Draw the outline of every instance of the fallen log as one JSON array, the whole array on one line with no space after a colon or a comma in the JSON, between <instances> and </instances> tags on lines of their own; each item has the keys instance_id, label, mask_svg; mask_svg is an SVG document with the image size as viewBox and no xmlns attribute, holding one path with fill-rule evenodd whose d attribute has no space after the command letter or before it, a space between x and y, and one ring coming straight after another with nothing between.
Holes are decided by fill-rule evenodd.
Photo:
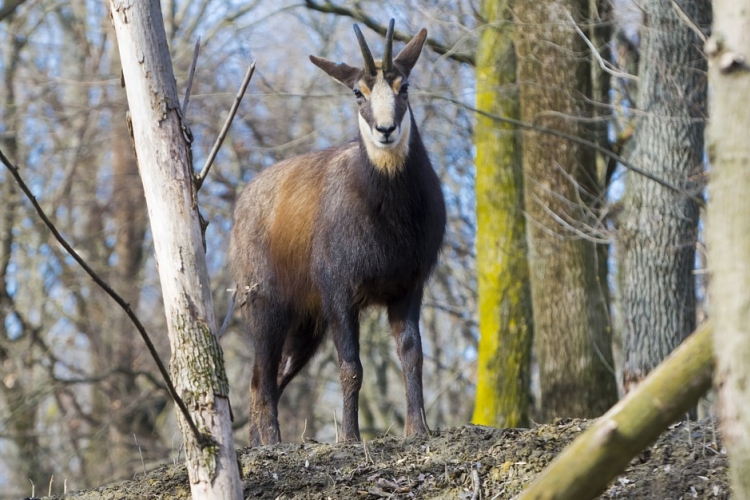
<instances>
[{"instance_id":1,"label":"fallen log","mask_svg":"<svg viewBox=\"0 0 750 500\"><path fill-rule=\"evenodd\" d=\"M566 448L519 496L517 500L582 500L594 498L603 492L610 480L626 468L630 460L646 448L671 424L677 420L696 404L711 386L714 365L712 327L709 323L705 323L692 334L632 392L614 406L591 427Z\"/></svg>"}]
</instances>

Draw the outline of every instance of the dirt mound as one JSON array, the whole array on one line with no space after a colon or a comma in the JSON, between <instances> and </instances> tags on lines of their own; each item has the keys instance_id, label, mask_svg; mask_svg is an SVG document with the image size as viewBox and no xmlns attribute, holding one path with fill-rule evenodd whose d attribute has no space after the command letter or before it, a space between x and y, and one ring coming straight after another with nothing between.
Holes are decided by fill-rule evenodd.
<instances>
[{"instance_id":1,"label":"dirt mound","mask_svg":"<svg viewBox=\"0 0 750 500\"><path fill-rule=\"evenodd\" d=\"M394 498L399 499L504 499L514 497L572 440L592 423L584 420L560 420L528 430L468 426L437 431L430 437L401 438L385 437L363 443L327 444L313 442L239 450L244 482L244 498L278 500L306 499L315 500ZM718 439L715 422L706 421L675 424L652 446L632 461L628 469L612 483L601 499L728 499L727 459ZM68 494L64 498L109 500L143 498L186 499L190 498L186 469L180 465L165 465L136 480L112 484L91 491Z\"/></svg>"}]
</instances>

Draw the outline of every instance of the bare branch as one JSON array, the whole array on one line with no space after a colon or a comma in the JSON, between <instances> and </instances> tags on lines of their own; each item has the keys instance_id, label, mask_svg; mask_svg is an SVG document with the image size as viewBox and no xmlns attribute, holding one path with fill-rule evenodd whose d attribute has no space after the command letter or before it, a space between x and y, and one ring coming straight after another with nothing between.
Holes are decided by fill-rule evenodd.
<instances>
[{"instance_id":1,"label":"bare branch","mask_svg":"<svg viewBox=\"0 0 750 500\"><path fill-rule=\"evenodd\" d=\"M511 124L523 129L536 131L565 139L588 147L614 160L619 163L625 168L631 171L647 178L666 188L684 196L695 203L700 207L706 209L706 204L704 200L669 182L639 168L614 152L591 141L565 133L555 129L548 128L506 117L485 112L450 97L435 96L448 101L488 118L498 121Z\"/></svg>"},{"instance_id":2,"label":"bare branch","mask_svg":"<svg viewBox=\"0 0 750 500\"><path fill-rule=\"evenodd\" d=\"M601 56L598 50L580 28L568 11L566 11L566 15L576 31L586 44L598 62L601 69L612 76L635 81L639 80L638 76L637 76L610 68L611 64L604 61Z\"/></svg>"},{"instance_id":3,"label":"bare branch","mask_svg":"<svg viewBox=\"0 0 750 500\"><path fill-rule=\"evenodd\" d=\"M349 17L363 24L384 37L386 33L387 27L378 23L357 7L347 7L334 4L327 0L323 4L310 0L305 0L306 7L312 10L324 13L329 13ZM429 46L438 54L443 55L453 60L475 66L475 56L471 54L456 52L454 48L443 45L433 38L428 37L425 44ZM404 42L408 42L413 38L398 32L394 32L394 40L398 40Z\"/></svg>"},{"instance_id":4,"label":"bare branch","mask_svg":"<svg viewBox=\"0 0 750 500\"><path fill-rule=\"evenodd\" d=\"M141 376L145 378L153 384L157 389L169 392L168 388L163 385L151 372L131 369L123 366L119 366L100 374L66 379L53 376L56 383L64 385L95 384L106 380L115 375L122 375L133 378Z\"/></svg>"},{"instance_id":5,"label":"bare branch","mask_svg":"<svg viewBox=\"0 0 750 500\"><path fill-rule=\"evenodd\" d=\"M577 228L572 224L565 220L553 210L541 199L535 195L534 200L543 210L546 213L564 229L565 229L582 239L598 244L606 244L611 243L609 239L600 238L594 235L588 234L582 230Z\"/></svg>"},{"instance_id":6,"label":"bare branch","mask_svg":"<svg viewBox=\"0 0 750 500\"><path fill-rule=\"evenodd\" d=\"M201 38L199 36L195 45L192 61L190 66L188 79L184 98L182 107L182 111L183 117L187 117L187 108L189 103L189 99L190 95L195 71L200 47Z\"/></svg>"},{"instance_id":7,"label":"bare branch","mask_svg":"<svg viewBox=\"0 0 750 500\"><path fill-rule=\"evenodd\" d=\"M675 11L678 17L690 28L694 31L704 44L706 43L708 38L698 25L689 15L675 0L671 0L671 4Z\"/></svg>"},{"instance_id":8,"label":"bare branch","mask_svg":"<svg viewBox=\"0 0 750 500\"><path fill-rule=\"evenodd\" d=\"M219 330L216 335L217 339L221 339L225 333L232 316L236 303L237 289L233 289L228 308L225 318Z\"/></svg>"},{"instance_id":9,"label":"bare branch","mask_svg":"<svg viewBox=\"0 0 750 500\"><path fill-rule=\"evenodd\" d=\"M3 4L2 8L0 8L0 23L6 18L12 15L19 6L23 4L27 0L6 0Z\"/></svg>"},{"instance_id":10,"label":"bare branch","mask_svg":"<svg viewBox=\"0 0 750 500\"><path fill-rule=\"evenodd\" d=\"M31 203L39 216L58 242L62 245L71 257L78 263L97 285L105 291L123 310L137 329L145 343L160 372L170 394L182 413L198 442L204 442L204 438L192 419L185 404L177 393L167 370L160 358L156 349L144 327L127 302L108 285L86 262L63 237L41 207L33 194L23 180L17 168L8 159L0 149L0 161L7 168Z\"/></svg>"},{"instance_id":11,"label":"bare branch","mask_svg":"<svg viewBox=\"0 0 750 500\"><path fill-rule=\"evenodd\" d=\"M220 133L200 173L195 178L196 191L200 189L225 138L247 88L255 70L255 60L248 69L246 73L245 77L237 94Z\"/></svg>"}]
</instances>

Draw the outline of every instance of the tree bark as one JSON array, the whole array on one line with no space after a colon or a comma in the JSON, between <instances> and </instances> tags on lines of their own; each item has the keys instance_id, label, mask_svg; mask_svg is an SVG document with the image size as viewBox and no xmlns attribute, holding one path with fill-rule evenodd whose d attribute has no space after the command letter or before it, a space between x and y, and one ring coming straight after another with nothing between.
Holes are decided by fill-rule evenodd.
<instances>
[{"instance_id":1,"label":"tree bark","mask_svg":"<svg viewBox=\"0 0 750 500\"><path fill-rule=\"evenodd\" d=\"M708 137L711 172L709 191L711 206L708 212L707 233L709 252L709 265L712 271L710 290L711 315L716 326L715 347L717 358L715 381L719 391L721 422L730 464L732 485L735 498L750 498L750 414L750 387L747 382L750 377L750 322L748 318L750 295L750 196L750 142L746 133L750 128L750 109L741 101L750 91L750 74L747 64L750 58L750 0L715 0L714 5L714 21L711 38L705 47L709 57L709 79L712 88L711 121Z\"/></svg>"},{"instance_id":2,"label":"tree bark","mask_svg":"<svg viewBox=\"0 0 750 500\"><path fill-rule=\"evenodd\" d=\"M631 460L651 443L673 422L679 418L700 399L710 387L713 370L712 329L707 323L697 331L676 351L645 379L641 385L618 403L563 451L551 464L547 466L527 489L520 495L519 500L545 499L566 500L584 500L594 498L605 489L610 480L626 468Z\"/></svg>"},{"instance_id":3,"label":"tree bark","mask_svg":"<svg viewBox=\"0 0 750 500\"><path fill-rule=\"evenodd\" d=\"M242 499L242 489L232 434L227 381L221 348L215 335L216 328L191 167L191 156L184 129L159 2L155 0L132 3L111 0L110 7L117 37L132 122L132 131L147 204L165 307L172 354L170 368L178 393L191 411L192 418L200 431L210 437L210 442L199 443L180 414L178 418L182 431L193 498Z\"/></svg>"},{"instance_id":4,"label":"tree bark","mask_svg":"<svg viewBox=\"0 0 750 500\"><path fill-rule=\"evenodd\" d=\"M539 363L543 418L563 416L591 417L601 415L617 400L611 348L611 331L606 293L607 283L602 281L599 246L589 229L597 224L596 208L602 198L602 189L597 177L595 153L588 148L553 136L532 131L523 131L524 194L526 213L531 285L534 316L534 343ZM550 1L541 6L536 0L518 1L515 11L522 25L517 31L521 119L591 140L594 132L581 120L591 116L592 75L587 47L572 25L570 16L583 25L588 17L589 0Z\"/></svg>"},{"instance_id":5,"label":"tree bark","mask_svg":"<svg viewBox=\"0 0 750 500\"><path fill-rule=\"evenodd\" d=\"M533 321L523 206L523 173L520 156L519 132L512 126L478 114L474 135L476 151L477 261L480 337L478 351L478 367L475 406L472 421L476 424L503 427L527 427L529 422L528 413L530 402L530 361ZM482 15L486 24L479 43L476 59L477 109L495 115L519 119L515 48L511 36L510 1L483 0Z\"/></svg>"},{"instance_id":6,"label":"tree bark","mask_svg":"<svg viewBox=\"0 0 750 500\"><path fill-rule=\"evenodd\" d=\"M639 175L629 174L627 178L626 192L622 202L624 210L619 219L618 243L622 302L624 360L622 378L624 390L629 392L678 345L696 326L696 298L694 270L699 213L698 205L684 194L674 192ZM633 163L693 195L699 195L702 188L700 177L703 167L705 117L707 92L706 61L701 51L701 43L691 26L679 18L673 5L664 0L648 0L639 4L644 12L644 25L641 30L641 46ZM710 5L708 0L685 0L678 3L682 9L701 26L710 21Z\"/></svg>"}]
</instances>

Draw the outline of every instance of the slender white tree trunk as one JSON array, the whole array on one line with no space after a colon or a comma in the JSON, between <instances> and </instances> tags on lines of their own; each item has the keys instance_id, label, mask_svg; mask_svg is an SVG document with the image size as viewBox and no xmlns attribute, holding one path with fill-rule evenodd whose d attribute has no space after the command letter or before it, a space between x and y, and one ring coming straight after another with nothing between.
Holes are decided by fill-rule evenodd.
<instances>
[{"instance_id":1,"label":"slender white tree trunk","mask_svg":"<svg viewBox=\"0 0 750 500\"><path fill-rule=\"evenodd\" d=\"M750 174L750 142L747 137L750 126L750 108L742 102L750 92L750 0L715 0L712 39L705 45L709 60L709 79L711 87L709 146L711 165L707 230L711 276L711 315L715 323L714 343L717 360L715 382L719 390L722 427L729 458L734 497L739 499L750 498L750 383L750 320Z\"/></svg>"},{"instance_id":2,"label":"slender white tree trunk","mask_svg":"<svg viewBox=\"0 0 750 500\"><path fill-rule=\"evenodd\" d=\"M132 132L148 209L165 307L172 354L170 368L177 391L189 409L198 429L211 438L211 444L199 444L182 416L178 414L184 440L192 494L195 499L242 499L242 490L232 434L227 379L224 370L222 351L214 334L216 326L193 183L190 151L184 136L182 119L160 6L158 0L132 2L110 0L111 14L116 33L132 122Z\"/></svg>"}]
</instances>

